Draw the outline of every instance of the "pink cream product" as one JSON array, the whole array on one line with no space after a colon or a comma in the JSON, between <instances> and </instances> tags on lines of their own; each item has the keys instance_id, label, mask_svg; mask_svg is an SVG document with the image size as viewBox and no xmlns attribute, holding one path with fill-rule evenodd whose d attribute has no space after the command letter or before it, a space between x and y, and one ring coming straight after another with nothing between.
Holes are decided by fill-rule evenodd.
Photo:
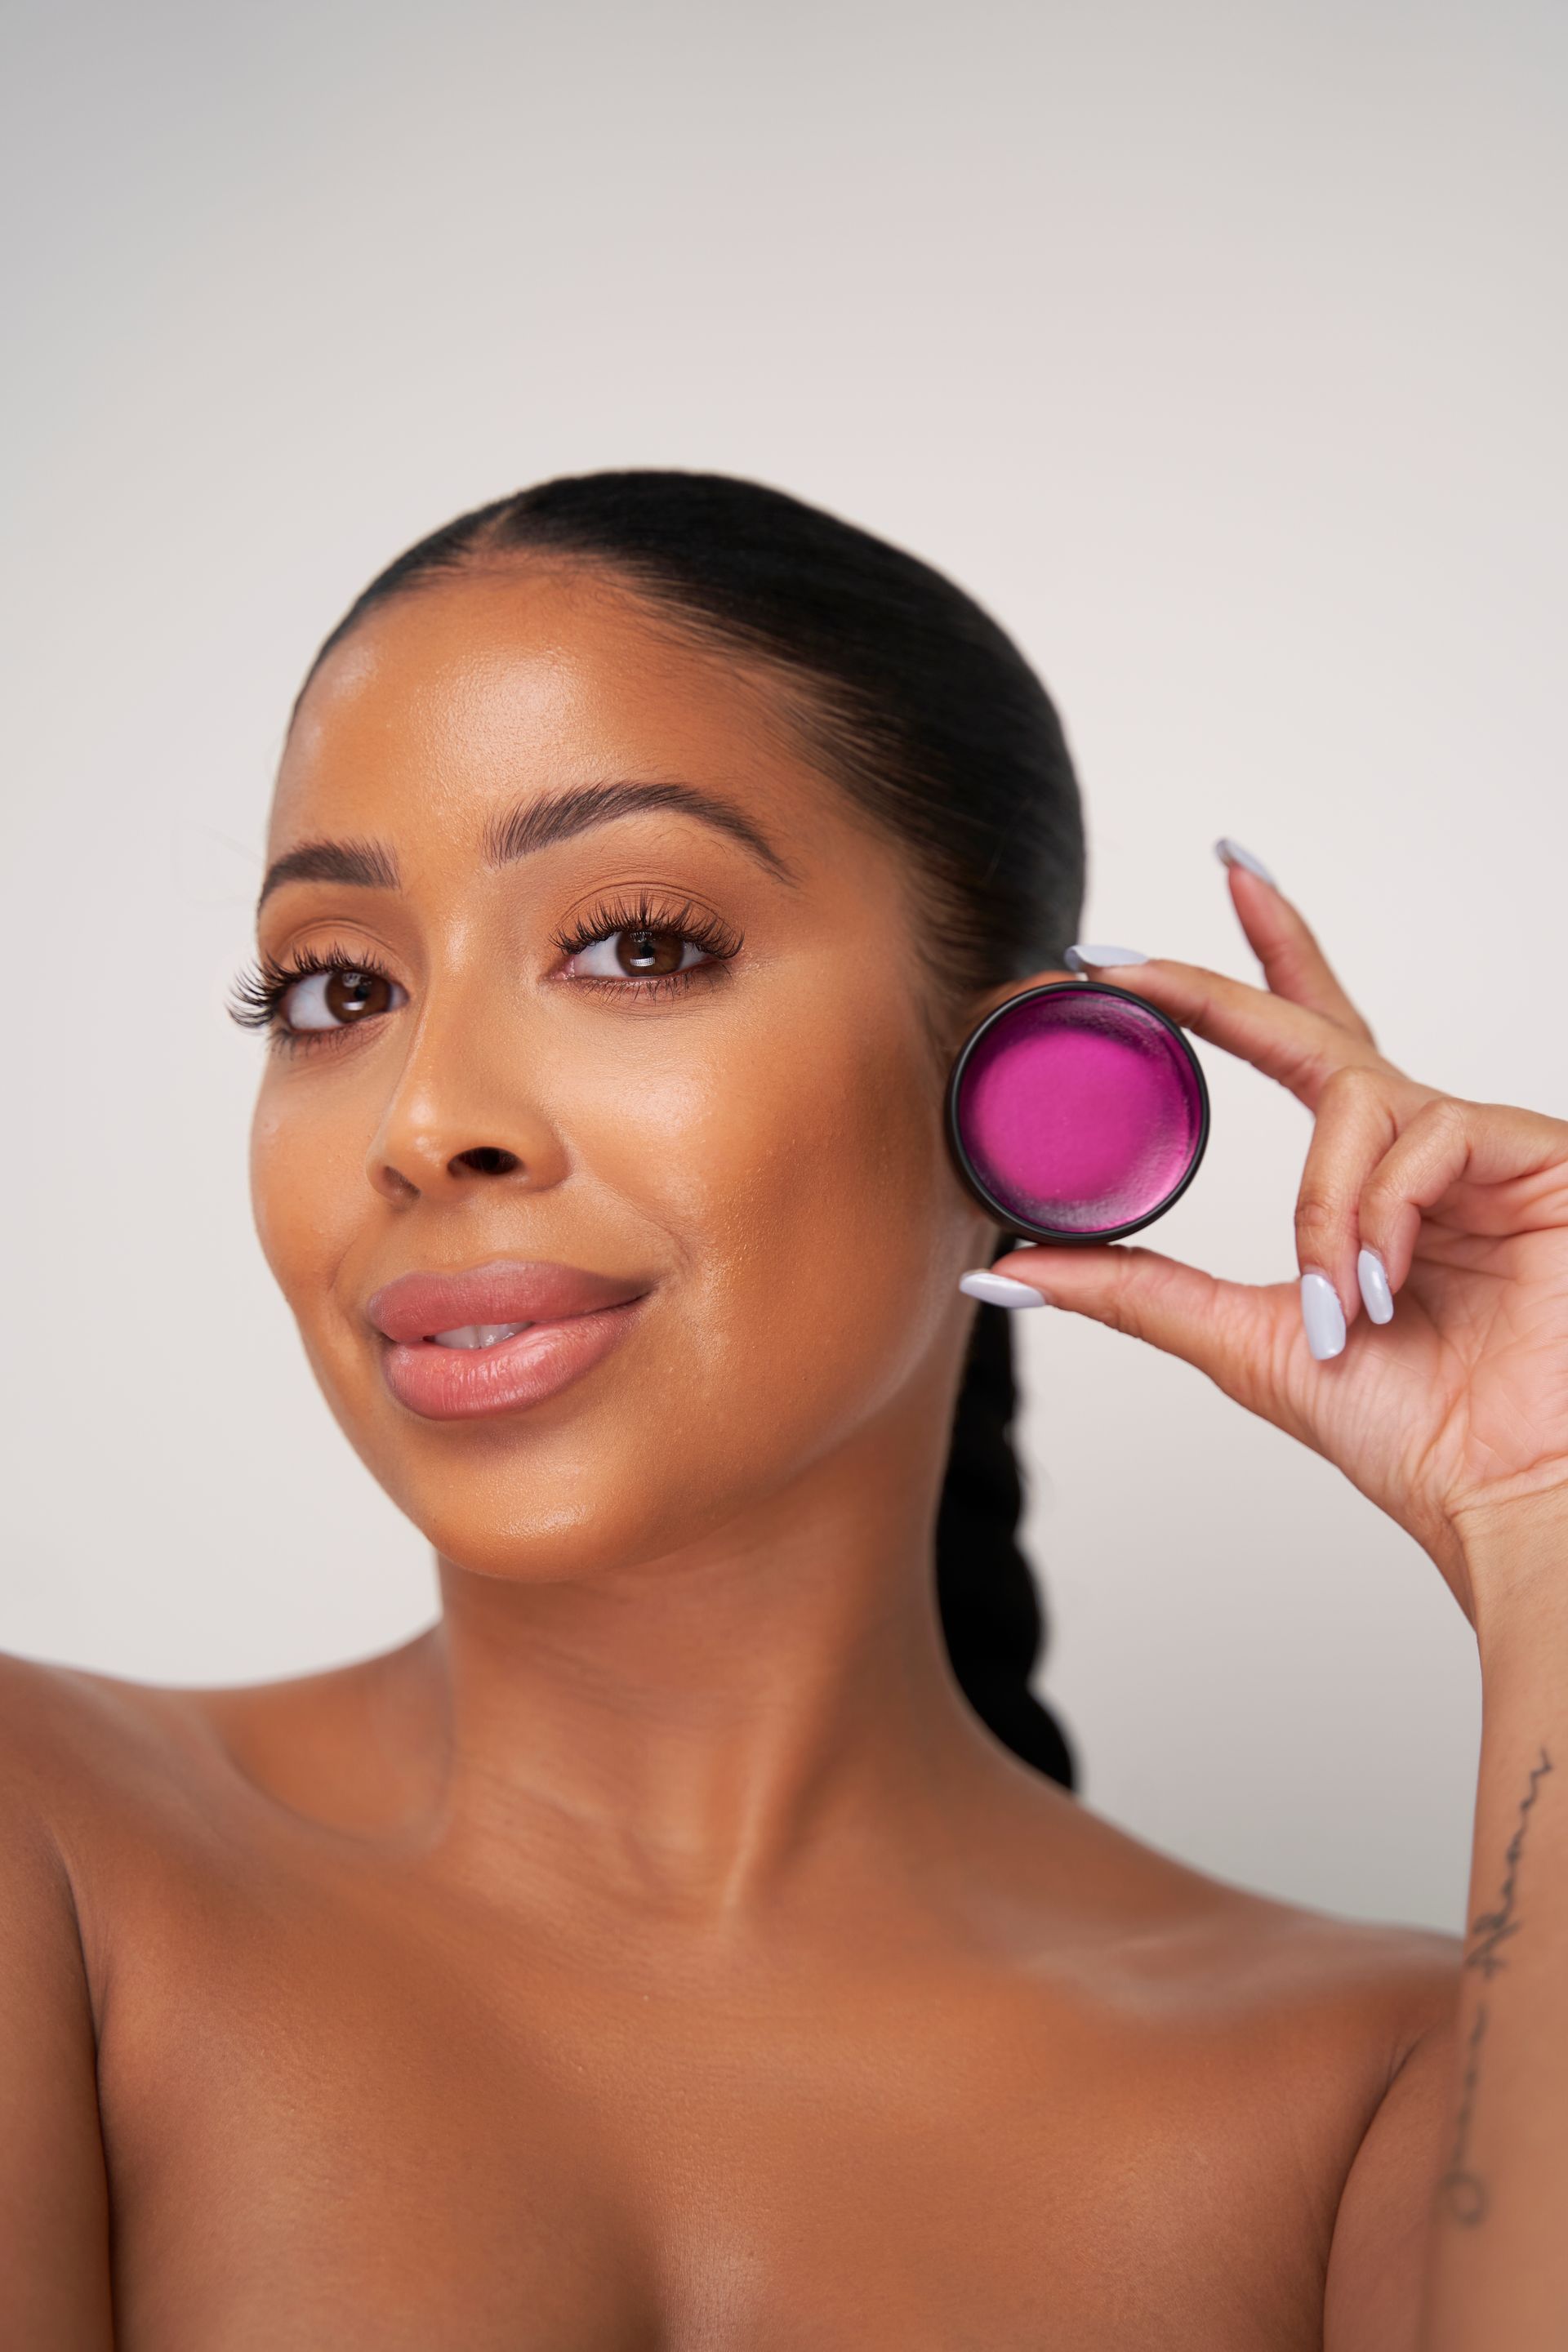
<instances>
[{"instance_id":1,"label":"pink cream product","mask_svg":"<svg viewBox=\"0 0 1568 2352\"><path fill-rule=\"evenodd\" d=\"M1051 1243L1106 1243L1138 1230L1168 1210L1193 1181L1208 1140L1209 1100L1203 1070L1184 1031L1146 1000L1108 983L1074 979L1027 989L992 1012L972 1032L954 1059L946 1093L946 1131L960 1173L972 1193L1010 1233Z\"/></svg>"}]
</instances>

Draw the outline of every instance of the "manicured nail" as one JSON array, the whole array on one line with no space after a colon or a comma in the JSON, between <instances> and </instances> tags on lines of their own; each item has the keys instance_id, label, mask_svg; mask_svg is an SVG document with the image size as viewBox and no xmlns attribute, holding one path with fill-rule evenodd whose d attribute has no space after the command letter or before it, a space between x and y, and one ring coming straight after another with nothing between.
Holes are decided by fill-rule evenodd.
<instances>
[{"instance_id":1,"label":"manicured nail","mask_svg":"<svg viewBox=\"0 0 1568 2352\"><path fill-rule=\"evenodd\" d=\"M1363 1245L1359 1253L1357 1264L1358 1280L1362 1297L1370 1318L1374 1323L1384 1324L1391 1320L1394 1311L1393 1296L1383 1260L1377 1252Z\"/></svg>"},{"instance_id":2,"label":"manicured nail","mask_svg":"<svg viewBox=\"0 0 1568 2352\"><path fill-rule=\"evenodd\" d=\"M1225 865L1240 866L1275 887L1279 887L1276 878L1255 855L1229 837L1221 837L1215 845L1215 853Z\"/></svg>"},{"instance_id":3,"label":"manicured nail","mask_svg":"<svg viewBox=\"0 0 1568 2352\"><path fill-rule=\"evenodd\" d=\"M961 1291L980 1300L1011 1309L1037 1307L1051 1303L1035 1287L986 1269L976 1269L963 1274L959 1286Z\"/></svg>"},{"instance_id":4,"label":"manicured nail","mask_svg":"<svg viewBox=\"0 0 1568 2352\"><path fill-rule=\"evenodd\" d=\"M1345 1345L1346 1328L1343 1313L1333 1284L1321 1272L1309 1271L1300 1277L1300 1298L1303 1325L1310 1353L1319 1361L1337 1357Z\"/></svg>"},{"instance_id":5,"label":"manicured nail","mask_svg":"<svg viewBox=\"0 0 1568 2352\"><path fill-rule=\"evenodd\" d=\"M1151 960L1146 954L1134 949L1112 945L1073 944L1066 949L1064 957L1065 966L1076 972L1082 972L1091 967L1111 967L1141 964Z\"/></svg>"}]
</instances>

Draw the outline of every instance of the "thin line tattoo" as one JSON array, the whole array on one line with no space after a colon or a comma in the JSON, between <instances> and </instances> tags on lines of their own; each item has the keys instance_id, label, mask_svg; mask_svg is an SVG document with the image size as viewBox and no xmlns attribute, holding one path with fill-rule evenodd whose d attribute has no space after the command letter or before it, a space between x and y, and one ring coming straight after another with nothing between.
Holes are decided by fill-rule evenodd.
<instances>
[{"instance_id":1,"label":"thin line tattoo","mask_svg":"<svg viewBox=\"0 0 1568 2352\"><path fill-rule=\"evenodd\" d=\"M1468 1927L1472 1941L1461 1965L1477 1971L1485 1985L1508 1966L1502 1946L1518 1933L1523 1923L1516 1914L1517 1879L1530 1814L1537 1801L1541 1780L1554 1768L1543 1745L1537 1764L1531 1769L1528 1790L1520 1802L1516 1828L1504 1854L1506 1867L1496 1908L1478 1915ZM1439 2184L1439 2196L1450 2218L1473 2228L1485 2218L1489 2202L1488 2186L1468 2162L1481 2052L1489 2021L1489 2004L1485 1994L1479 1996L1466 2052L1454 2145L1449 2165Z\"/></svg>"}]
</instances>

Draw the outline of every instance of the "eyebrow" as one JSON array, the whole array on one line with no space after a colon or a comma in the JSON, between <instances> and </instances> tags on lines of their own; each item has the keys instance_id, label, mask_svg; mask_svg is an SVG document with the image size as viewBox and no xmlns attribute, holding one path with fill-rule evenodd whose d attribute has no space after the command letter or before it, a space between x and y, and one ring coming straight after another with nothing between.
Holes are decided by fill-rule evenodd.
<instances>
[{"instance_id":1,"label":"eyebrow","mask_svg":"<svg viewBox=\"0 0 1568 2352\"><path fill-rule=\"evenodd\" d=\"M380 845L371 842L319 840L304 844L280 856L268 866L258 901L257 912L274 891L288 882L299 880L326 881L395 890L401 883L395 861Z\"/></svg>"},{"instance_id":2,"label":"eyebrow","mask_svg":"<svg viewBox=\"0 0 1568 2352\"><path fill-rule=\"evenodd\" d=\"M490 866L510 864L599 825L651 809L669 809L688 815L737 840L777 878L793 884L798 877L757 825L727 800L693 785L668 780L618 782L578 787L547 800L524 803L487 824L482 838L483 856ZM268 867L258 901L258 912L272 892L289 881L313 879L388 890L400 887L400 873L392 852L376 842L316 840L285 853Z\"/></svg>"}]
</instances>

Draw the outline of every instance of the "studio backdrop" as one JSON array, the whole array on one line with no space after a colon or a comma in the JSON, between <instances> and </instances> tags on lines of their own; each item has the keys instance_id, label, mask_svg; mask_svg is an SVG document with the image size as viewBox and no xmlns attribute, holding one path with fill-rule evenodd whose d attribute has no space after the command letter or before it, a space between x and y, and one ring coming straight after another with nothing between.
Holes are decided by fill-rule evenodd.
<instances>
[{"instance_id":1,"label":"studio backdrop","mask_svg":"<svg viewBox=\"0 0 1568 2352\"><path fill-rule=\"evenodd\" d=\"M259 1051L221 1009L247 946L269 781L290 699L319 638L387 557L458 509L557 472L679 465L755 476L862 522L948 571L1014 633L1058 699L1083 780L1091 855L1085 934L1257 976L1211 844L1235 835L1279 876L1395 1062L1458 1093L1568 1112L1562 916L1568 831L1560 673L1564 636L1563 13L1540 0L1464 6L1186 5L515 5L78 4L13 9L5 85L7 752L4 918L6 1543L0 1646L171 1684L255 1680L337 1662L404 1639L433 1612L428 1558L331 1426L249 1231L245 1133ZM1051 1625L1041 1685L1071 1731L1088 1802L1209 1870L1330 1908L1455 1927L1463 1912L1478 1725L1473 1640L1427 1561L1333 1471L1172 1360L1080 1319L1018 1318L1028 1520ZM1201 1045L1214 1110L1205 1175L1150 1239L1159 1248L1247 1280L1294 1275L1292 1213L1310 1121L1282 1089Z\"/></svg>"}]
</instances>

